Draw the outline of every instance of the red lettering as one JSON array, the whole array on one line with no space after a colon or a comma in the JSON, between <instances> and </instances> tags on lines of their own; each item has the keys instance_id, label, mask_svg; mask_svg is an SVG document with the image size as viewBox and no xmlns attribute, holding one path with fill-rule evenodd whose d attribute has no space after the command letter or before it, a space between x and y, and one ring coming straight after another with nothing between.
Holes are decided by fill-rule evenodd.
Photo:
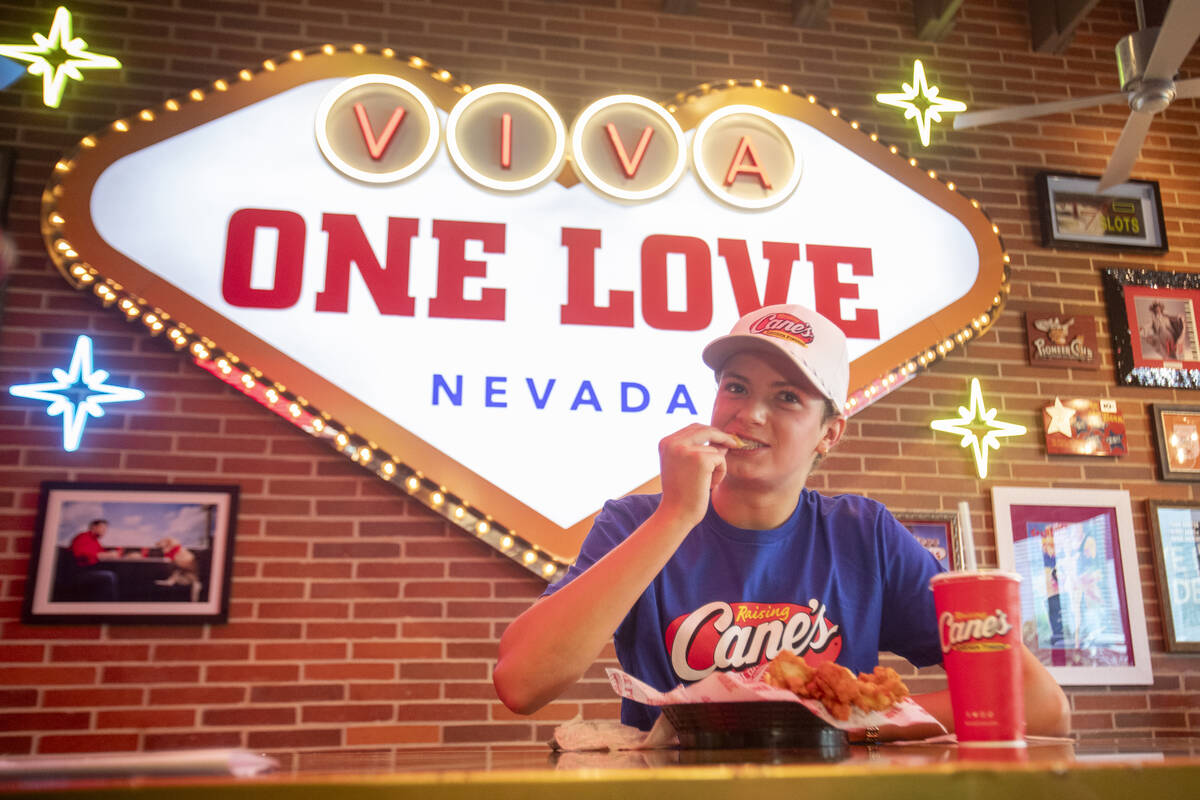
<instances>
[{"instance_id":1,"label":"red lettering","mask_svg":"<svg viewBox=\"0 0 1200 800\"><path fill-rule=\"evenodd\" d=\"M771 189L771 183L752 143L748 135L743 135L739 143L724 180L725 186L730 186L739 175L744 173L756 176L764 189ZM745 162L749 159L749 165Z\"/></svg>"},{"instance_id":2,"label":"red lettering","mask_svg":"<svg viewBox=\"0 0 1200 800\"><path fill-rule=\"evenodd\" d=\"M634 327L633 291L609 291L608 306L596 306L595 301L595 251L601 246L601 230L562 228L562 245L567 248L568 262L567 301L561 308L561 324L600 325L619 327Z\"/></svg>"},{"instance_id":3,"label":"red lettering","mask_svg":"<svg viewBox=\"0 0 1200 800\"><path fill-rule=\"evenodd\" d=\"M240 307L281 309L293 306L299 299L302 286L304 250L306 231L304 219L297 212L263 209L240 209L231 216L228 226L225 259L222 280L222 297L231 305ZM274 228L277 232L277 239L272 287L268 289L251 288L255 238L259 228Z\"/></svg>"},{"instance_id":4,"label":"red lettering","mask_svg":"<svg viewBox=\"0 0 1200 800\"><path fill-rule=\"evenodd\" d=\"M469 277L486 277L487 261L470 261L465 258L465 247L468 240L482 242L484 253L504 253L506 226L501 223L433 220L433 237L439 240L437 295L429 300L429 316L442 318L505 320L505 289L483 288L479 300L467 300L464 295L465 279Z\"/></svg>"},{"instance_id":5,"label":"red lettering","mask_svg":"<svg viewBox=\"0 0 1200 800\"><path fill-rule=\"evenodd\" d=\"M727 239L718 239L718 254L725 260L739 317L764 306L786 303L793 265L800 257L799 245L795 243L763 242L763 256L768 262L767 278L763 298L760 300L751 265L747 243L743 240Z\"/></svg>"},{"instance_id":6,"label":"red lettering","mask_svg":"<svg viewBox=\"0 0 1200 800\"><path fill-rule=\"evenodd\" d=\"M362 103L355 103L354 108L356 117L370 156L375 160L381 159L388 146L405 115L405 110L401 107L397 107L393 112L387 124L377 140L374 135L366 110Z\"/></svg>"},{"instance_id":7,"label":"red lettering","mask_svg":"<svg viewBox=\"0 0 1200 800\"><path fill-rule=\"evenodd\" d=\"M814 266L815 310L839 326L848 337L879 340L878 310L874 309L858 308L853 319L844 319L841 314L841 300L859 298L858 284L841 282L838 277L838 265L842 263L850 264L853 276L872 276L873 272L871 252L869 248L817 245L809 244L806 249L807 258Z\"/></svg>"},{"instance_id":8,"label":"red lettering","mask_svg":"<svg viewBox=\"0 0 1200 800\"><path fill-rule=\"evenodd\" d=\"M711 271L711 255L707 245L701 238L664 235L651 235L644 240L641 253L642 316L650 327L663 330L702 330L711 323L713 307ZM671 252L685 256L686 306L681 312L668 309L668 256Z\"/></svg>"},{"instance_id":9,"label":"red lettering","mask_svg":"<svg viewBox=\"0 0 1200 800\"><path fill-rule=\"evenodd\" d=\"M512 117L510 113L504 112L501 118L501 130L500 159L501 167L505 169L511 169L512 147Z\"/></svg>"},{"instance_id":10,"label":"red lettering","mask_svg":"<svg viewBox=\"0 0 1200 800\"><path fill-rule=\"evenodd\" d=\"M352 215L325 213L321 227L328 236L324 290L317 295L315 309L324 312L347 313L351 265L355 264L381 314L411 316L415 313L415 301L409 292L411 242L418 232L418 220L409 218L388 218L386 265L381 267L356 217Z\"/></svg>"},{"instance_id":11,"label":"red lettering","mask_svg":"<svg viewBox=\"0 0 1200 800\"><path fill-rule=\"evenodd\" d=\"M642 133L632 158L629 157L617 130L614 124L610 122L604 126L610 141L625 173L626 177L633 178L643 158L653 133L652 126L647 126Z\"/></svg>"}]
</instances>

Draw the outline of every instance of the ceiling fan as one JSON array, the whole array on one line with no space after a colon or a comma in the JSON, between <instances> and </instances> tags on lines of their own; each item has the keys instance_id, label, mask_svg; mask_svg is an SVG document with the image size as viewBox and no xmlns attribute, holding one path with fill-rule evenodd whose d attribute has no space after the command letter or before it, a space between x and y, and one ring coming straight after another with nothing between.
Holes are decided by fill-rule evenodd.
<instances>
[{"instance_id":1,"label":"ceiling fan","mask_svg":"<svg viewBox=\"0 0 1200 800\"><path fill-rule=\"evenodd\" d=\"M1127 180L1137 159L1154 115L1163 111L1176 99L1200 97L1200 77L1175 82L1179 66L1200 36L1200 0L1174 0L1168 8L1160 27L1146 27L1142 0L1136 0L1139 30L1122 38L1115 47L1121 91L1110 94L957 114L953 124L956 130L1053 114L1124 101L1130 107L1130 114L1098 185L1098 190L1103 191Z\"/></svg>"}]
</instances>

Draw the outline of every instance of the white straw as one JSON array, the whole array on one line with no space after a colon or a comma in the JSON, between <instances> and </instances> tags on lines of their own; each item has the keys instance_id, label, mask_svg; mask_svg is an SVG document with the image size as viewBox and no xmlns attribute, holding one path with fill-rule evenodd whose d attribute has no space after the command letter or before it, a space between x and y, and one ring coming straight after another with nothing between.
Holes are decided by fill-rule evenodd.
<instances>
[{"instance_id":1,"label":"white straw","mask_svg":"<svg viewBox=\"0 0 1200 800\"><path fill-rule=\"evenodd\" d=\"M976 569L976 563L973 534L969 505L965 500L958 503L958 513L961 545L963 554L963 570L972 571Z\"/></svg>"}]
</instances>

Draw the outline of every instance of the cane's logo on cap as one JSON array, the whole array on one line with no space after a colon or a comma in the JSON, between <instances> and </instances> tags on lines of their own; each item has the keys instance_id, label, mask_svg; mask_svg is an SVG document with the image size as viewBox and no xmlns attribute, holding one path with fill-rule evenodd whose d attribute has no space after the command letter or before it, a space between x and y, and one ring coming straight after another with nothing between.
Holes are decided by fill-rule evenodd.
<instances>
[{"instance_id":1,"label":"cane's logo on cap","mask_svg":"<svg viewBox=\"0 0 1200 800\"><path fill-rule=\"evenodd\" d=\"M772 313L754 321L749 328L750 332L774 337L793 342L805 348L814 341L813 327L808 323L789 313Z\"/></svg>"}]
</instances>

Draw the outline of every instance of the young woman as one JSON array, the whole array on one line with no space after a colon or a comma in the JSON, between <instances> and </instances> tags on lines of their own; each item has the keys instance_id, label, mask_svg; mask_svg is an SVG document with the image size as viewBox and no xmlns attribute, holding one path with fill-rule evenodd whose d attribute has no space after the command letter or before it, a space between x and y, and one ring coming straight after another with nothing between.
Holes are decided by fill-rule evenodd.
<instances>
[{"instance_id":1,"label":"young woman","mask_svg":"<svg viewBox=\"0 0 1200 800\"><path fill-rule=\"evenodd\" d=\"M856 672L874 669L880 651L897 652L919 667L942 661L929 580L941 567L880 504L855 495L826 497L804 487L811 470L844 434L849 365L845 336L834 324L803 306L779 305L753 311L704 349L704 361L716 371L718 385L711 425L692 424L660 442L662 495L631 496L605 504L569 573L510 625L502 637L493 679L500 699L512 710L529 714L556 698L583 674L611 638L623 670L663 691L716 670L741 670L788 650L813 663L832 659ZM1066 698L1043 667L1028 652L1024 653L1028 732L1059 735L1068 729ZM658 710L624 700L622 721L648 730ZM931 714L952 728L947 691L916 697ZM905 731L906 736L934 733Z\"/></svg>"}]
</instances>

